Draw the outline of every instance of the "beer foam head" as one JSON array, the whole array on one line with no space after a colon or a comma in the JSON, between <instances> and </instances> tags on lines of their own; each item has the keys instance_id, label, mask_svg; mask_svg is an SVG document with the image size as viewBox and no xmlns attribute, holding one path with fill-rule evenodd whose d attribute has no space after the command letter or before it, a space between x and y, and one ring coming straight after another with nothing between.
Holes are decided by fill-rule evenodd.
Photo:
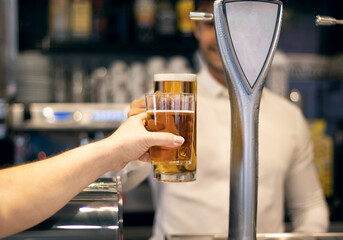
<instances>
[{"instance_id":1,"label":"beer foam head","mask_svg":"<svg viewBox=\"0 0 343 240\"><path fill-rule=\"evenodd\" d=\"M184 73L160 73L154 75L154 81L180 81L191 82L196 81L197 77L197 75L196 74Z\"/></svg>"}]
</instances>

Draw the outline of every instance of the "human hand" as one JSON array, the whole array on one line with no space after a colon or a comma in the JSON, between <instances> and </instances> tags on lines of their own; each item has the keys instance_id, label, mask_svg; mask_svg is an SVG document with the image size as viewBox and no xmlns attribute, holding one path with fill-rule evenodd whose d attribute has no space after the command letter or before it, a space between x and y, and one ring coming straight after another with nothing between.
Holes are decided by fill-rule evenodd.
<instances>
[{"instance_id":1,"label":"human hand","mask_svg":"<svg viewBox=\"0 0 343 240\"><path fill-rule=\"evenodd\" d=\"M146 100L142 98L142 99L135 100L131 102L130 106L130 110L128 114L128 117L130 117L146 111L145 101Z\"/></svg>"},{"instance_id":2,"label":"human hand","mask_svg":"<svg viewBox=\"0 0 343 240\"><path fill-rule=\"evenodd\" d=\"M138 159L142 161L150 161L150 156L148 152L147 152L151 146L160 146L173 147L173 148L181 146L185 140L181 136L177 136L170 133L162 132L151 132L147 131L145 127L146 117L146 112L133 116L129 117L117 130L115 133L110 136L107 140L111 141L109 146L113 146L112 152L116 155L121 163L121 168L125 167L128 162Z\"/></svg>"}]
</instances>

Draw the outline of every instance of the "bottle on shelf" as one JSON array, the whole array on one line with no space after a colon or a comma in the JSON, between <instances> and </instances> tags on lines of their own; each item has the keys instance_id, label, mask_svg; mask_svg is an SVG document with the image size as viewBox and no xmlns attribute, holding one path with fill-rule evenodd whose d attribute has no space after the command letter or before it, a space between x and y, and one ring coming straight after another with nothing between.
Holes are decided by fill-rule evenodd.
<instances>
[{"instance_id":1,"label":"bottle on shelf","mask_svg":"<svg viewBox=\"0 0 343 240\"><path fill-rule=\"evenodd\" d=\"M71 78L72 84L72 95L71 93L72 102L84 102L85 100L85 87L84 89L85 81L85 73L82 67L81 63L77 62L72 66L72 74Z\"/></svg>"},{"instance_id":2,"label":"bottle on shelf","mask_svg":"<svg viewBox=\"0 0 343 240\"><path fill-rule=\"evenodd\" d=\"M106 79L108 78L107 69L104 67L99 67L95 69L94 69L92 73L90 78L91 90L91 102L102 103L108 102L107 101L107 94L106 85L108 80Z\"/></svg>"},{"instance_id":3,"label":"bottle on shelf","mask_svg":"<svg viewBox=\"0 0 343 240\"><path fill-rule=\"evenodd\" d=\"M163 73L167 71L167 61L164 57L160 56L153 56L149 58L148 57L146 64L146 71L147 77L146 89L148 90L153 89L153 83L154 75L158 73Z\"/></svg>"},{"instance_id":4,"label":"bottle on shelf","mask_svg":"<svg viewBox=\"0 0 343 240\"><path fill-rule=\"evenodd\" d=\"M115 5L116 13L115 11L116 20L117 24L116 24L118 40L121 42L126 42L130 40L131 40L132 30L132 22L133 14L132 5L129 4L127 0L115 0Z\"/></svg>"},{"instance_id":5,"label":"bottle on shelf","mask_svg":"<svg viewBox=\"0 0 343 240\"><path fill-rule=\"evenodd\" d=\"M177 0L176 4L177 20L177 25L179 33L182 39L190 39L193 35L194 24L193 21L191 21L189 17L189 13L194 10L194 0Z\"/></svg>"},{"instance_id":6,"label":"bottle on shelf","mask_svg":"<svg viewBox=\"0 0 343 240\"><path fill-rule=\"evenodd\" d=\"M140 62L136 61L131 64L128 71L128 78L129 82L128 85L128 89L130 93L131 101L137 99L141 98L147 90L145 85L147 81L146 76L146 70L144 64Z\"/></svg>"},{"instance_id":7,"label":"bottle on shelf","mask_svg":"<svg viewBox=\"0 0 343 240\"><path fill-rule=\"evenodd\" d=\"M137 41L140 42L148 43L153 41L154 39L155 16L156 12L156 5L154 0L135 0L134 5L134 11L135 27L136 31L135 32Z\"/></svg>"},{"instance_id":8,"label":"bottle on shelf","mask_svg":"<svg viewBox=\"0 0 343 240\"><path fill-rule=\"evenodd\" d=\"M176 22L176 13L173 5L171 1L169 0L160 0L157 2L156 11L156 18L155 31L157 38L164 39L171 39L175 36L176 36L177 31Z\"/></svg>"},{"instance_id":9,"label":"bottle on shelf","mask_svg":"<svg viewBox=\"0 0 343 240\"><path fill-rule=\"evenodd\" d=\"M54 90L53 92L54 96L54 102L60 103L65 102L67 102L67 82L66 71L65 67L63 63L57 63L54 68L53 71L52 80L53 78Z\"/></svg>"},{"instance_id":10,"label":"bottle on shelf","mask_svg":"<svg viewBox=\"0 0 343 240\"><path fill-rule=\"evenodd\" d=\"M48 19L48 33L52 41L57 42L62 42L66 40L69 36L69 0L49 0Z\"/></svg>"},{"instance_id":11,"label":"bottle on shelf","mask_svg":"<svg viewBox=\"0 0 343 240\"><path fill-rule=\"evenodd\" d=\"M117 60L110 65L109 70L109 79L107 87L108 94L108 101L111 102L118 102L116 103L123 102L128 102L129 100L129 88L128 83L129 85L128 67L127 63L121 60Z\"/></svg>"},{"instance_id":12,"label":"bottle on shelf","mask_svg":"<svg viewBox=\"0 0 343 240\"><path fill-rule=\"evenodd\" d=\"M92 41L97 42L104 40L106 37L107 23L107 19L105 7L106 0L93 0L92 3Z\"/></svg>"},{"instance_id":13,"label":"bottle on shelf","mask_svg":"<svg viewBox=\"0 0 343 240\"><path fill-rule=\"evenodd\" d=\"M72 0L70 4L70 29L71 39L76 40L88 40L91 38L92 32L92 4L91 0Z\"/></svg>"},{"instance_id":14,"label":"bottle on shelf","mask_svg":"<svg viewBox=\"0 0 343 240\"><path fill-rule=\"evenodd\" d=\"M333 167L334 149L334 145L332 137L326 134L327 122L323 119L313 119L310 123L311 136L312 136L314 152L314 161L317 168L318 173L320 182L324 193L327 198L332 197L333 193L334 186L333 175Z\"/></svg>"}]
</instances>

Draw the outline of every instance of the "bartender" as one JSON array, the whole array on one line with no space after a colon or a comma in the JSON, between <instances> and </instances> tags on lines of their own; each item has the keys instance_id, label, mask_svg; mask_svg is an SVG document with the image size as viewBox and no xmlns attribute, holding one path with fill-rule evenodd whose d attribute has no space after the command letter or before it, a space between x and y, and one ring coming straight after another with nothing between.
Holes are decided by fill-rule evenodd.
<instances>
[{"instance_id":1,"label":"bartender","mask_svg":"<svg viewBox=\"0 0 343 240\"><path fill-rule=\"evenodd\" d=\"M100 141L85 145L45 160L6 169L0 171L0 239L33 226L48 218L55 213L77 194L94 181L108 171L118 171L127 165L128 162L137 159L144 161L150 161L150 156L147 151L151 146L158 145L170 147L178 147L184 142L184 138L168 133L155 133L149 132L145 129L144 124L146 120L146 114L144 113L130 118L112 135Z\"/></svg>"},{"instance_id":2,"label":"bartender","mask_svg":"<svg viewBox=\"0 0 343 240\"><path fill-rule=\"evenodd\" d=\"M198 74L197 117L197 178L196 182L173 184L151 182L156 205L152 239L159 240L170 234L228 234L229 195L230 141L231 122L229 97L221 61L217 46L213 22L196 22L194 34L199 44L199 49L204 65ZM280 233L285 231L285 213L289 214L294 232L327 232L329 221L328 207L321 188L313 161L313 151L312 144L307 123L300 109L287 100L265 88L262 95L259 120L259 169L258 188L257 233ZM197 0L195 5L197 11L206 12L213 12L213 0ZM144 100L138 100L131 103L130 116L145 110Z\"/></svg>"}]
</instances>

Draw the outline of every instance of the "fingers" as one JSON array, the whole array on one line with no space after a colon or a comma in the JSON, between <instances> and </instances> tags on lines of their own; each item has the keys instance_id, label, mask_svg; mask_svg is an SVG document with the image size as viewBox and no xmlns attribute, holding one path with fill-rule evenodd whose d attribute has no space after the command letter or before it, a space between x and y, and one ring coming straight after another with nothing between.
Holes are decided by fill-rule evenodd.
<instances>
[{"instance_id":1,"label":"fingers","mask_svg":"<svg viewBox=\"0 0 343 240\"><path fill-rule=\"evenodd\" d=\"M154 132L156 133L153 133L149 134L148 141L148 147L155 146L159 146L172 147L172 148L181 146L183 144L184 140L184 138L183 137L174 135L170 133ZM150 162L151 160L149 152L145 152L142 156L139 157L139 160L145 162Z\"/></svg>"},{"instance_id":2,"label":"fingers","mask_svg":"<svg viewBox=\"0 0 343 240\"><path fill-rule=\"evenodd\" d=\"M170 133L158 132L152 132L149 134L148 141L149 147L154 146L176 147L178 147L182 145L184 141L184 139L183 137L174 135Z\"/></svg>"},{"instance_id":3,"label":"fingers","mask_svg":"<svg viewBox=\"0 0 343 240\"><path fill-rule=\"evenodd\" d=\"M146 111L145 104L145 100L143 99L137 99L139 100L135 100L131 102L130 107L130 111L128 113L128 117L130 117Z\"/></svg>"},{"instance_id":4,"label":"fingers","mask_svg":"<svg viewBox=\"0 0 343 240\"><path fill-rule=\"evenodd\" d=\"M142 121L146 120L147 114L146 112L141 112L143 113L140 113L136 115L132 116L133 117L140 119Z\"/></svg>"},{"instance_id":5,"label":"fingers","mask_svg":"<svg viewBox=\"0 0 343 240\"><path fill-rule=\"evenodd\" d=\"M131 108L145 108L145 99L143 98L139 99L137 99L132 101L130 105Z\"/></svg>"},{"instance_id":6,"label":"fingers","mask_svg":"<svg viewBox=\"0 0 343 240\"><path fill-rule=\"evenodd\" d=\"M128 117L129 117L139 114L143 112L145 112L145 108L143 109L130 109L130 111L128 113Z\"/></svg>"}]
</instances>

